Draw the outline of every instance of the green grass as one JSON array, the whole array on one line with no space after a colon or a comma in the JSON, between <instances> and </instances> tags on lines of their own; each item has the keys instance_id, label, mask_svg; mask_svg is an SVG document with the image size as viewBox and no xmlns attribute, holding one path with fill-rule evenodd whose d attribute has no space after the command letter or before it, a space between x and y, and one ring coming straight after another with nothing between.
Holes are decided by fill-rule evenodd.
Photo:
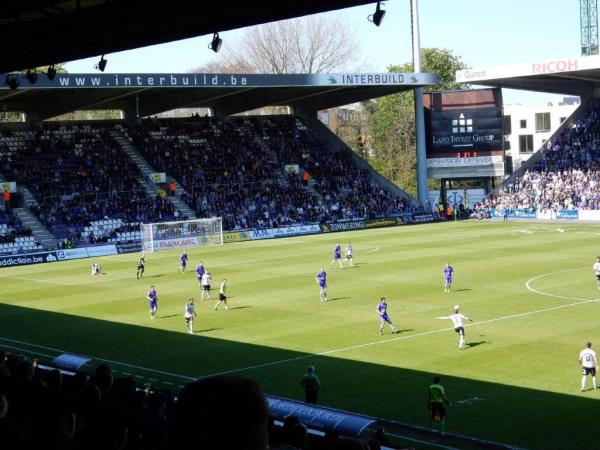
<instances>
[{"instance_id":1,"label":"green grass","mask_svg":"<svg viewBox=\"0 0 600 450\"><path fill-rule=\"evenodd\" d=\"M600 348L600 304L588 301L600 298L592 270L600 228L594 225L512 223L458 223L423 225L235 244L190 250L190 268L202 259L213 274L214 285L227 276L231 310L212 311L213 302L199 303L200 293L193 272L177 273L179 252L169 251L150 254L144 280L135 280L135 254L98 258L106 275L90 276L91 259L0 270L0 345L18 352L56 356L58 349L110 360L119 371L137 375L140 382L150 382L155 386L183 384L192 377L231 371L257 378L266 392L301 399L303 395L298 383L307 365L314 364L322 382L321 403L363 413L426 426L425 397L432 375L439 373L452 401L476 397L484 400L450 409L447 430L530 448L582 448L589 444L580 438L581 430L596 413L600 391L579 392L580 374L577 357L588 338ZM436 321L435 317L450 314L455 303L475 322L466 329L467 342L477 344L460 352L450 321ZM355 268L328 268L336 240L344 246L351 239L355 250ZM381 295L388 297L390 317L403 332L381 336L375 307ZM186 335L183 314L186 298L195 296L198 315L194 336ZM320 304L315 275L322 265L328 270L329 303ZM145 296L150 284L156 284L159 296L159 318L150 321ZM447 261L456 268L453 293L443 293L442 268ZM533 278L530 287L550 296L527 290L526 283Z\"/></svg>"}]
</instances>

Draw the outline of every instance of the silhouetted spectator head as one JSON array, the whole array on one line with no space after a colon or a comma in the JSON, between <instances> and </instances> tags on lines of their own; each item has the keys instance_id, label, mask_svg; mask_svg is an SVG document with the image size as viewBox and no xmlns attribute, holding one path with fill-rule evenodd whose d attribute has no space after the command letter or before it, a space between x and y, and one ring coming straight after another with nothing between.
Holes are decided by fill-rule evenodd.
<instances>
[{"instance_id":1,"label":"silhouetted spectator head","mask_svg":"<svg viewBox=\"0 0 600 450\"><path fill-rule=\"evenodd\" d=\"M150 411L164 414L166 408L167 402L167 398L164 393L156 391L158 392L151 392L146 399L147 409Z\"/></svg>"},{"instance_id":2,"label":"silhouetted spectator head","mask_svg":"<svg viewBox=\"0 0 600 450\"><path fill-rule=\"evenodd\" d=\"M181 393L172 418L171 448L225 449L262 450L267 449L267 434L268 410L264 395L256 382L248 378L225 376L218 376L195 381L185 386Z\"/></svg>"},{"instance_id":3,"label":"silhouetted spectator head","mask_svg":"<svg viewBox=\"0 0 600 450\"><path fill-rule=\"evenodd\" d=\"M94 381L100 390L103 398L111 391L113 384L113 377L112 372L109 366L105 365L99 365L96 369Z\"/></svg>"},{"instance_id":4,"label":"silhouetted spectator head","mask_svg":"<svg viewBox=\"0 0 600 450\"><path fill-rule=\"evenodd\" d=\"M7 416L8 410L8 401L5 395L4 394L0 394L0 419L2 419Z\"/></svg>"},{"instance_id":5,"label":"silhouetted spectator head","mask_svg":"<svg viewBox=\"0 0 600 450\"><path fill-rule=\"evenodd\" d=\"M23 360L18 361L13 370L12 375L15 381L24 383L32 380L35 373L35 369L32 362L26 359L21 359Z\"/></svg>"},{"instance_id":6,"label":"silhouetted spectator head","mask_svg":"<svg viewBox=\"0 0 600 450\"><path fill-rule=\"evenodd\" d=\"M367 442L362 439L358 439L349 437L341 437L336 441L335 441L331 447L331 450L370 450Z\"/></svg>"},{"instance_id":7,"label":"silhouetted spectator head","mask_svg":"<svg viewBox=\"0 0 600 450\"><path fill-rule=\"evenodd\" d=\"M288 444L297 448L304 448L306 439L308 433L307 428L303 423L297 423L287 430L285 438Z\"/></svg>"},{"instance_id":8,"label":"silhouetted spectator head","mask_svg":"<svg viewBox=\"0 0 600 450\"><path fill-rule=\"evenodd\" d=\"M63 379L62 374L59 369L55 369L46 374L46 383L49 389L55 391L59 391L62 386Z\"/></svg>"}]
</instances>

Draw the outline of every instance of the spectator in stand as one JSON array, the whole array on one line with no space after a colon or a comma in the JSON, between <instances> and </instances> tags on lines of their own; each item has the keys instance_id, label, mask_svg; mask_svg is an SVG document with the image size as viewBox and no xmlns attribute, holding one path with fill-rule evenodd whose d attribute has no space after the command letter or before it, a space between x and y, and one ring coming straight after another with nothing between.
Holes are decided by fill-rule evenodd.
<instances>
[{"instance_id":1,"label":"spectator in stand","mask_svg":"<svg viewBox=\"0 0 600 450\"><path fill-rule=\"evenodd\" d=\"M195 381L185 386L181 393L172 418L172 426L170 434L170 448L189 449L189 448L218 449L266 450L268 443L267 433L268 411L265 398L257 383L247 378L224 376L218 376Z\"/></svg>"},{"instance_id":2,"label":"spectator in stand","mask_svg":"<svg viewBox=\"0 0 600 450\"><path fill-rule=\"evenodd\" d=\"M484 206L500 211L504 209L524 210L535 213L543 211L600 209L600 102L595 101L587 111L583 112L572 127L564 129L541 149L541 159L510 184L506 185L497 197L490 196Z\"/></svg>"},{"instance_id":3,"label":"spectator in stand","mask_svg":"<svg viewBox=\"0 0 600 450\"><path fill-rule=\"evenodd\" d=\"M5 213L10 213L11 209L11 194L9 189L5 187L3 194Z\"/></svg>"}]
</instances>

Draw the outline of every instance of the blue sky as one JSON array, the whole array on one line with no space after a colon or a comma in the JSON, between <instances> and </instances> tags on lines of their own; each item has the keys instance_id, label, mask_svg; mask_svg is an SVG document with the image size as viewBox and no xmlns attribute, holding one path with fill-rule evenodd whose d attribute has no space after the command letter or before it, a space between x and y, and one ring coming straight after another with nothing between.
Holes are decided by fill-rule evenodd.
<instances>
[{"instance_id":1,"label":"blue sky","mask_svg":"<svg viewBox=\"0 0 600 450\"><path fill-rule=\"evenodd\" d=\"M446 48L461 56L466 64L473 67L513 64L580 55L579 0L419 0L421 47ZM361 43L361 50L367 71L376 72L385 71L389 64L401 64L411 59L410 0L388 0L383 7L387 12L381 27L376 27L365 18L375 10L374 4L328 13L338 16L354 30ZM107 55L108 62L106 73L185 72L215 58L215 54L207 48L212 36L206 35L195 38ZM558 98L545 94L534 94L521 91L505 91L505 103L521 102L531 104L540 103ZM67 71L75 73L94 72L98 57L66 63ZM241 34L240 30L222 32L223 46L233 43Z\"/></svg>"}]
</instances>

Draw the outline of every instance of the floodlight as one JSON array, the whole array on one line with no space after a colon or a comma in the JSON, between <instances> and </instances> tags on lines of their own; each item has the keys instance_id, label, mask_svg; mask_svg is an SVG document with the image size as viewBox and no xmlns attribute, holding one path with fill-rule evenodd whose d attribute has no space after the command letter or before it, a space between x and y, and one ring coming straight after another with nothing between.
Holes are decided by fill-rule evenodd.
<instances>
[{"instance_id":1,"label":"floodlight","mask_svg":"<svg viewBox=\"0 0 600 450\"><path fill-rule=\"evenodd\" d=\"M386 12L385 10L381 9L381 3L379 0L377 3L376 10L374 14L368 16L368 20L375 24L376 26L380 26L382 22Z\"/></svg>"},{"instance_id":2,"label":"floodlight","mask_svg":"<svg viewBox=\"0 0 600 450\"><path fill-rule=\"evenodd\" d=\"M104 53L101 57L100 61L94 67L102 72L104 72L105 69L107 64L107 60L104 57Z\"/></svg>"},{"instance_id":3,"label":"floodlight","mask_svg":"<svg viewBox=\"0 0 600 450\"><path fill-rule=\"evenodd\" d=\"M30 84L34 84L37 82L38 76L38 75L35 69L28 69L26 73L26 77Z\"/></svg>"},{"instance_id":4,"label":"floodlight","mask_svg":"<svg viewBox=\"0 0 600 450\"><path fill-rule=\"evenodd\" d=\"M54 64L53 64L49 66L47 70L47 77L49 81L52 81L55 77L57 72L54 66Z\"/></svg>"},{"instance_id":5,"label":"floodlight","mask_svg":"<svg viewBox=\"0 0 600 450\"><path fill-rule=\"evenodd\" d=\"M8 74L5 79L5 84L9 86L13 90L18 88L20 84L19 79L17 74Z\"/></svg>"},{"instance_id":6,"label":"floodlight","mask_svg":"<svg viewBox=\"0 0 600 450\"><path fill-rule=\"evenodd\" d=\"M220 49L222 44L222 40L219 36L219 32L215 33L214 34L212 40L208 47L209 48L216 53L218 53Z\"/></svg>"}]
</instances>

